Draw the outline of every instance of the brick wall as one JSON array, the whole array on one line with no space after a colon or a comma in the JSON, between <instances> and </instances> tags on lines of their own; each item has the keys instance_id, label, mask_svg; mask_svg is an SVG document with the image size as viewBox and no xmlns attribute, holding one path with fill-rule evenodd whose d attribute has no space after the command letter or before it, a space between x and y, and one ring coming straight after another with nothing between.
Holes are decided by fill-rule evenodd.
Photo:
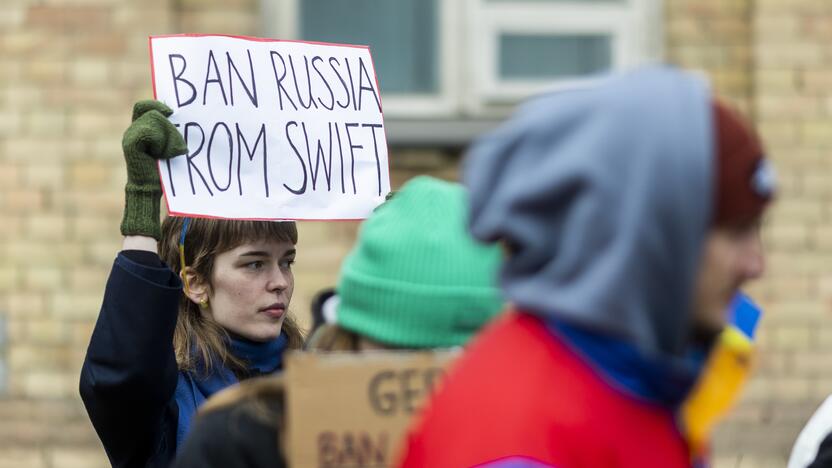
<instances>
[{"instance_id":1,"label":"brick wall","mask_svg":"<svg viewBox=\"0 0 832 468\"><path fill-rule=\"evenodd\" d=\"M104 281L120 241L118 230L124 180L119 137L128 123L132 101L150 96L146 35L179 32L258 34L258 0L4 0L0 6L0 335L0 390L0 468L94 468L108 465L76 394L78 371L100 302ZM718 90L756 118L779 169L783 194L765 229L769 253L769 277L750 289L766 308L759 369L740 407L720 431L717 445L718 467L782 466L795 435L817 403L832 390L832 375L824 363L832 345L832 327L828 326L832 291L832 187L832 167L825 155L832 138L832 54L832 3L822 0L665 0L666 54L672 61L707 72ZM300 316L306 313L312 293L335 282L337 267L355 236L356 223L302 223L294 309ZM454 179L458 154L397 150L392 157L394 186L415 174L428 173Z\"/></svg>"},{"instance_id":2,"label":"brick wall","mask_svg":"<svg viewBox=\"0 0 832 468\"><path fill-rule=\"evenodd\" d=\"M690 68L705 72L720 95L727 97L736 105L746 111L750 110L753 92L752 81L752 23L752 0L665 0L665 54L668 61Z\"/></svg>"},{"instance_id":3,"label":"brick wall","mask_svg":"<svg viewBox=\"0 0 832 468\"><path fill-rule=\"evenodd\" d=\"M827 152L832 145L832 54L830 21L832 17L832 3L821 0L671 0L666 2L668 55L685 66L701 69L714 79L716 90L728 96L754 118L778 169L781 195L766 223L764 237L768 259L767 276L748 290L764 306L765 316L759 338L761 349L757 371L733 416L721 426L716 439L717 466L767 467L784 466L795 438L818 404L832 392L832 370L827 364L832 348L832 231L830 227L830 197L832 193L832 166Z\"/></svg>"},{"instance_id":4,"label":"brick wall","mask_svg":"<svg viewBox=\"0 0 832 468\"><path fill-rule=\"evenodd\" d=\"M0 468L92 468L109 466L76 393L79 370L99 306L107 273L120 244L119 225L123 201L124 171L120 148L121 133L128 124L133 101L151 96L146 36L184 31L257 35L259 17L256 0L63 0L59 1L7 0L0 7L0 274L0 332L6 331L0 339L0 370ZM317 290L335 284L338 265L353 241L358 223L301 223L293 310L306 323L310 299ZM406 152L394 164L394 186L418 172L454 177L456 157L430 153L418 158Z\"/></svg>"},{"instance_id":5,"label":"brick wall","mask_svg":"<svg viewBox=\"0 0 832 468\"><path fill-rule=\"evenodd\" d=\"M118 226L123 197L119 194L125 178L119 157L120 133L129 121L130 102L148 94L146 34L170 32L171 12L167 2L67 1L5 1L0 8L0 244L0 315L6 322L7 337L5 357L8 370L5 392L0 400L0 467L105 467L107 462L77 397L77 383L80 364L100 302L103 282L119 242Z\"/></svg>"},{"instance_id":6,"label":"brick wall","mask_svg":"<svg viewBox=\"0 0 832 468\"><path fill-rule=\"evenodd\" d=\"M752 420L745 426L757 426L747 437L737 436L737 448L760 447L759 453L774 453L796 434L819 402L832 393L832 369L826 364L832 352L832 268L832 210L832 166L828 153L832 145L832 48L829 22L832 17L832 6L829 2L799 0L785 1L758 0L754 20L755 105L757 118L781 174L783 197L772 214L767 233L767 243L770 250L769 275L759 288L771 312L765 331L765 357L770 357L761 370L751 397L760 401L761 417L759 422ZM743 427L737 427L737 435L744 433Z\"/></svg>"}]
</instances>

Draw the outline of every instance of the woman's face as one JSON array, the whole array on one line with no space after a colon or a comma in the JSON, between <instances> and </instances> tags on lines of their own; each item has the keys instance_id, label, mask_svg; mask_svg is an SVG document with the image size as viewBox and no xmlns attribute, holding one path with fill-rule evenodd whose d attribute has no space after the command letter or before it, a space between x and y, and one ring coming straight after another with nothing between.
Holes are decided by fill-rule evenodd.
<instances>
[{"instance_id":1,"label":"woman's face","mask_svg":"<svg viewBox=\"0 0 832 468\"><path fill-rule=\"evenodd\" d=\"M288 241L261 241L244 244L216 256L211 281L211 287L207 293L209 306L203 312L213 317L214 321L228 331L250 340L262 342L271 340L279 336L292 296L294 284L292 269L296 253L295 245Z\"/></svg>"}]
</instances>

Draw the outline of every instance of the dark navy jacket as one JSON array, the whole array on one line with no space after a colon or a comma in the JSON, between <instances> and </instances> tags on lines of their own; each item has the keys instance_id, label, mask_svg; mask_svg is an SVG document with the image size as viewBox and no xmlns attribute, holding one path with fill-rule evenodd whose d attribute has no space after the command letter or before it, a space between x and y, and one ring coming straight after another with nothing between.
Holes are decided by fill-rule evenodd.
<instances>
[{"instance_id":1,"label":"dark navy jacket","mask_svg":"<svg viewBox=\"0 0 832 468\"><path fill-rule=\"evenodd\" d=\"M94 329L81 372L80 392L89 416L114 468L144 467L167 468L175 455L178 409L173 397L177 383L178 371L173 348L173 338L182 286L179 278L153 252L123 251L116 259L108 280L100 313Z\"/></svg>"}]
</instances>

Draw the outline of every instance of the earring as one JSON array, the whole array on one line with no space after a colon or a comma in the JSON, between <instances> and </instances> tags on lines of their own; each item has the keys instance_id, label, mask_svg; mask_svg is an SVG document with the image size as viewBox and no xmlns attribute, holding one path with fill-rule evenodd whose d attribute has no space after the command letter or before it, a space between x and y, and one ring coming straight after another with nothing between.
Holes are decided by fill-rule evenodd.
<instances>
[{"instance_id":1,"label":"earring","mask_svg":"<svg viewBox=\"0 0 832 468\"><path fill-rule=\"evenodd\" d=\"M208 308L208 300L205 298L203 298L199 303L200 308L204 310Z\"/></svg>"}]
</instances>

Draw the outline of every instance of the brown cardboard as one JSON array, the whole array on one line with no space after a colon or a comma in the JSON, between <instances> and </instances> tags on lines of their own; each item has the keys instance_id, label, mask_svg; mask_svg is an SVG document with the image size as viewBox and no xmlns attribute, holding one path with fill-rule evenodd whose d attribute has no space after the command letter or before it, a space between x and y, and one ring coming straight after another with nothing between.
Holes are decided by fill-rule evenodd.
<instances>
[{"instance_id":1,"label":"brown cardboard","mask_svg":"<svg viewBox=\"0 0 832 468\"><path fill-rule=\"evenodd\" d=\"M430 391L441 378L444 369L458 355L459 351L413 352L374 351L359 353L293 353L287 358L285 375L288 436L288 457L292 468L386 468L395 463L405 432L413 416L421 407Z\"/></svg>"}]
</instances>

